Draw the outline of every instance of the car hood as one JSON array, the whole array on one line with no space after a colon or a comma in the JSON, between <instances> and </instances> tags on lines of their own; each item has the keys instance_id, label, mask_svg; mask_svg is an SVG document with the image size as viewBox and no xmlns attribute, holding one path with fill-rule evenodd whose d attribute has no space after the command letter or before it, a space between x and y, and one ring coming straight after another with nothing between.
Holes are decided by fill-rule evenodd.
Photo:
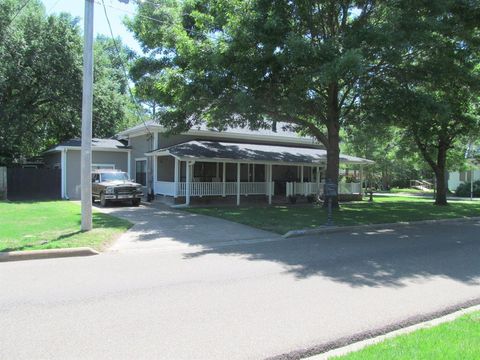
<instances>
[{"instance_id":1,"label":"car hood","mask_svg":"<svg viewBox=\"0 0 480 360\"><path fill-rule=\"evenodd\" d=\"M122 186L126 186L137 187L142 185L131 181L114 180L116 181L107 181L101 182L98 184L105 186L115 186L113 187Z\"/></svg>"}]
</instances>

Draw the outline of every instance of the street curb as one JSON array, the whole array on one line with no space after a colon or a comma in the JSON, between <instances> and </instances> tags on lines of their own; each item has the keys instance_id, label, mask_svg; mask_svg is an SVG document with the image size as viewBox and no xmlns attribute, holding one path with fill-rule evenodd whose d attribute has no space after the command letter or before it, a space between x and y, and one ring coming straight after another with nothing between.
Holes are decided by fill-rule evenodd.
<instances>
[{"instance_id":1,"label":"street curb","mask_svg":"<svg viewBox=\"0 0 480 360\"><path fill-rule=\"evenodd\" d=\"M51 249L43 250L21 251L4 252L0 252L0 262L19 261L30 260L43 259L56 258L73 257L88 256L97 255L100 253L88 247L79 247L77 248L73 248Z\"/></svg>"},{"instance_id":2,"label":"street curb","mask_svg":"<svg viewBox=\"0 0 480 360\"><path fill-rule=\"evenodd\" d=\"M480 305L476 305L434 319L399 329L379 336L356 342L346 346L328 351L324 353L304 358L306 360L326 360L335 357L343 356L353 352L356 352L361 350L368 346L370 346L398 336L408 334L421 329L430 328L444 323L453 321L460 317L473 312L480 311Z\"/></svg>"},{"instance_id":3,"label":"street curb","mask_svg":"<svg viewBox=\"0 0 480 360\"><path fill-rule=\"evenodd\" d=\"M345 226L323 226L318 228L294 230L289 231L281 236L284 238L288 238L312 235L336 233L341 232L360 231L380 229L385 227L392 228L400 228L408 226L423 225L423 224L454 223L454 224L475 221L480 221L480 217L463 217L465 218L444 219L434 220L413 221L407 222L385 223L361 225Z\"/></svg>"}]
</instances>

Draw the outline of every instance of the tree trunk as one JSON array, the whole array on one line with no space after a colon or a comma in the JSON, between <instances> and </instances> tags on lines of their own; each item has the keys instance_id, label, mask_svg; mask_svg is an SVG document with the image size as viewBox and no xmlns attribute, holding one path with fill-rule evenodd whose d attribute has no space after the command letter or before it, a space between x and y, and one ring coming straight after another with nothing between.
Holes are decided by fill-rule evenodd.
<instances>
[{"instance_id":1,"label":"tree trunk","mask_svg":"<svg viewBox=\"0 0 480 360\"><path fill-rule=\"evenodd\" d=\"M435 169L436 183L435 205L447 205L447 195L448 189L446 173L446 164L447 146L441 142L439 145L438 152L437 165Z\"/></svg>"},{"instance_id":2,"label":"tree trunk","mask_svg":"<svg viewBox=\"0 0 480 360\"><path fill-rule=\"evenodd\" d=\"M340 126L339 118L340 116L338 100L338 85L336 84L329 85L328 96L327 132L328 136L327 157L326 180L329 180L337 184L337 194L338 192L339 168L340 149L339 144L340 138L339 134ZM333 207L337 208L339 207L338 200L338 196L331 200ZM325 202L324 207L328 206L327 202Z\"/></svg>"}]
</instances>

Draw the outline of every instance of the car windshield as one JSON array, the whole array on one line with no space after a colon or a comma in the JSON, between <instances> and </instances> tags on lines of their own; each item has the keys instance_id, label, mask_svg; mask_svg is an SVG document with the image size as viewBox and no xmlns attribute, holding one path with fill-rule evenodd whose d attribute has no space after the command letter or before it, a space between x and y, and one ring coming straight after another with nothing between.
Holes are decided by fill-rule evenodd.
<instances>
[{"instance_id":1,"label":"car windshield","mask_svg":"<svg viewBox=\"0 0 480 360\"><path fill-rule=\"evenodd\" d=\"M122 172L114 172L110 173L102 173L101 176L102 181L127 181L128 179L127 174Z\"/></svg>"}]
</instances>

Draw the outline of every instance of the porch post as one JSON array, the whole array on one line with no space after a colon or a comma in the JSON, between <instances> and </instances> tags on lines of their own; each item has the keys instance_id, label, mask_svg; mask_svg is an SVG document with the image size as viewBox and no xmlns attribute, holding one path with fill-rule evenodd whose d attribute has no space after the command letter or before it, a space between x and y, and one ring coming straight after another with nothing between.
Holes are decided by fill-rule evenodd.
<instances>
[{"instance_id":1,"label":"porch post","mask_svg":"<svg viewBox=\"0 0 480 360\"><path fill-rule=\"evenodd\" d=\"M177 198L178 196L178 192L179 174L179 161L176 157L174 160L174 198Z\"/></svg>"},{"instance_id":2,"label":"porch post","mask_svg":"<svg viewBox=\"0 0 480 360\"><path fill-rule=\"evenodd\" d=\"M186 161L186 205L189 205L190 203L190 174L191 168L190 170L190 165L189 161Z\"/></svg>"},{"instance_id":3,"label":"porch post","mask_svg":"<svg viewBox=\"0 0 480 360\"><path fill-rule=\"evenodd\" d=\"M253 168L253 174L252 179L254 183L255 181L255 164L252 164Z\"/></svg>"},{"instance_id":4,"label":"porch post","mask_svg":"<svg viewBox=\"0 0 480 360\"><path fill-rule=\"evenodd\" d=\"M240 164L238 161L237 166L237 206L241 205L240 204L240 175L241 173L240 168Z\"/></svg>"},{"instance_id":5,"label":"porch post","mask_svg":"<svg viewBox=\"0 0 480 360\"><path fill-rule=\"evenodd\" d=\"M301 183L305 182L304 181L304 167L302 164L300 168L300 173Z\"/></svg>"},{"instance_id":6,"label":"porch post","mask_svg":"<svg viewBox=\"0 0 480 360\"><path fill-rule=\"evenodd\" d=\"M225 197L226 195L226 164L227 163L223 162L222 171L222 183L223 181L222 196Z\"/></svg>"},{"instance_id":7,"label":"porch post","mask_svg":"<svg viewBox=\"0 0 480 360\"><path fill-rule=\"evenodd\" d=\"M360 195L364 196L363 195L363 175L364 177L363 170L363 165L360 165Z\"/></svg>"},{"instance_id":8,"label":"porch post","mask_svg":"<svg viewBox=\"0 0 480 360\"><path fill-rule=\"evenodd\" d=\"M320 168L318 165L317 167L316 181L317 185L317 192L321 191L320 190Z\"/></svg>"},{"instance_id":9,"label":"porch post","mask_svg":"<svg viewBox=\"0 0 480 360\"><path fill-rule=\"evenodd\" d=\"M157 156L154 155L153 158L153 190L155 195L156 193L156 183L158 180L158 171L157 167L158 165Z\"/></svg>"},{"instance_id":10,"label":"porch post","mask_svg":"<svg viewBox=\"0 0 480 360\"><path fill-rule=\"evenodd\" d=\"M273 193L272 184L272 164L269 164L268 167L268 202L271 206L272 202L272 191Z\"/></svg>"},{"instance_id":11,"label":"porch post","mask_svg":"<svg viewBox=\"0 0 480 360\"><path fill-rule=\"evenodd\" d=\"M219 176L219 162L217 162L216 165L216 177L218 180Z\"/></svg>"}]
</instances>

